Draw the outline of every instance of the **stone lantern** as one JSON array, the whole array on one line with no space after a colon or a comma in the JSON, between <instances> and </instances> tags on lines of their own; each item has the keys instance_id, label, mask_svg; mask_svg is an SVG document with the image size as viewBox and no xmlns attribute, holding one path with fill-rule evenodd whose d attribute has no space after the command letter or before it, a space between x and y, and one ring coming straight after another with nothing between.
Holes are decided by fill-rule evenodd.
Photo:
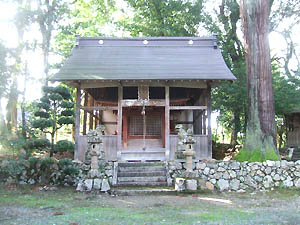
<instances>
[{"instance_id":1,"label":"stone lantern","mask_svg":"<svg viewBox=\"0 0 300 225\"><path fill-rule=\"evenodd\" d=\"M195 140L193 136L192 135L192 130L188 128L186 137L184 141L185 147L185 151L183 153L184 156L186 156L186 171L191 172L193 171L193 167L192 165L193 161L193 157L195 154L194 149L193 151L193 146L195 142Z\"/></svg>"},{"instance_id":2,"label":"stone lantern","mask_svg":"<svg viewBox=\"0 0 300 225\"><path fill-rule=\"evenodd\" d=\"M104 156L103 141L102 137L104 129L102 127L98 126L96 130L90 130L88 133L88 151L86 155L86 163L91 165L91 169L89 172L89 176L93 178L93 177L97 177L101 176L101 174L99 170L99 166L102 162L100 161L104 161Z\"/></svg>"}]
</instances>

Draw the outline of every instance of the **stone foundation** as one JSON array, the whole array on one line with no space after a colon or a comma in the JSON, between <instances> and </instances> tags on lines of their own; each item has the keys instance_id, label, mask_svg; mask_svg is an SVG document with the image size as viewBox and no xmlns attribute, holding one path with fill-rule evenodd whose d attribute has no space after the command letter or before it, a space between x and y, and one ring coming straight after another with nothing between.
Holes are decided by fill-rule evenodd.
<instances>
[{"instance_id":1,"label":"stone foundation","mask_svg":"<svg viewBox=\"0 0 300 225\"><path fill-rule=\"evenodd\" d=\"M193 172L186 172L186 166L185 162L173 161L168 162L168 174L171 179L176 190L180 191L185 190L195 190L195 184L198 189L204 189L224 191L236 191L241 192L249 189L262 190L269 189L273 187L295 187L300 188L300 161L293 162L284 160L282 161L267 161L262 163L256 162L247 162L225 161L193 162Z\"/></svg>"}]
</instances>

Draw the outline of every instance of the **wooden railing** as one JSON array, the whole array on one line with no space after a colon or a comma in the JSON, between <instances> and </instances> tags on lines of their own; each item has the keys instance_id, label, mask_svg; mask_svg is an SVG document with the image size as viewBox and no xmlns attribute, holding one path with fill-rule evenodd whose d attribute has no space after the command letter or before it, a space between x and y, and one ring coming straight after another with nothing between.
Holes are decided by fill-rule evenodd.
<instances>
[{"instance_id":1,"label":"wooden railing","mask_svg":"<svg viewBox=\"0 0 300 225\"><path fill-rule=\"evenodd\" d=\"M208 149L208 136L206 135L194 135L196 142L194 145L195 157L196 159L211 158L211 153ZM177 149L178 137L177 135L170 135L170 160L176 159L175 158L175 153Z\"/></svg>"}]
</instances>

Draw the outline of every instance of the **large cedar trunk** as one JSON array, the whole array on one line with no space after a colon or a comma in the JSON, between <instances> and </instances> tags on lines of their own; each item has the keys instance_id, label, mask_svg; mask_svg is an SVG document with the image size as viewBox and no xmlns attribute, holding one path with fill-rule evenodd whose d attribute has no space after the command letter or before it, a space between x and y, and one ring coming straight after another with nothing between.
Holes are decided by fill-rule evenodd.
<instances>
[{"instance_id":1,"label":"large cedar trunk","mask_svg":"<svg viewBox=\"0 0 300 225\"><path fill-rule=\"evenodd\" d=\"M245 147L246 151L261 150L264 155L268 151L275 152L278 154L276 147L275 117L274 110L274 103L272 87L271 65L270 60L270 53L268 37L269 29L269 22L270 0L241 0L240 8L245 42L246 58L246 70L248 82L248 102L249 106L248 113L247 131L246 136Z\"/></svg>"}]
</instances>

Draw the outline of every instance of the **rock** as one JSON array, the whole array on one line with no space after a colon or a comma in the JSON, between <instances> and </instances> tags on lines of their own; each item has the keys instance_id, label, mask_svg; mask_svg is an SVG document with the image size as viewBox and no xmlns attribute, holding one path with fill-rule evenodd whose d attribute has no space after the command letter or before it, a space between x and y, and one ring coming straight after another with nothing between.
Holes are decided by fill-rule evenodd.
<instances>
[{"instance_id":1,"label":"rock","mask_svg":"<svg viewBox=\"0 0 300 225\"><path fill-rule=\"evenodd\" d=\"M300 188L300 179L297 179L295 182L295 187Z\"/></svg>"},{"instance_id":2,"label":"rock","mask_svg":"<svg viewBox=\"0 0 300 225\"><path fill-rule=\"evenodd\" d=\"M253 178L249 176L248 175L245 179L244 183L249 186L255 188L257 188L257 184L256 184L255 180L251 179Z\"/></svg>"},{"instance_id":3,"label":"rock","mask_svg":"<svg viewBox=\"0 0 300 225\"><path fill-rule=\"evenodd\" d=\"M271 167L275 166L275 161L267 160L266 162L267 166Z\"/></svg>"},{"instance_id":4,"label":"rock","mask_svg":"<svg viewBox=\"0 0 300 225\"><path fill-rule=\"evenodd\" d=\"M86 190L89 191L91 191L93 187L93 179L88 179L84 181L84 185Z\"/></svg>"},{"instance_id":5,"label":"rock","mask_svg":"<svg viewBox=\"0 0 300 225\"><path fill-rule=\"evenodd\" d=\"M273 180L271 176L268 175L264 177L263 182L264 187L267 188L271 187Z\"/></svg>"},{"instance_id":6,"label":"rock","mask_svg":"<svg viewBox=\"0 0 300 225\"><path fill-rule=\"evenodd\" d=\"M215 179L220 179L222 177L222 173L215 173L214 176Z\"/></svg>"},{"instance_id":7,"label":"rock","mask_svg":"<svg viewBox=\"0 0 300 225\"><path fill-rule=\"evenodd\" d=\"M198 177L198 173L195 171L184 171L184 174L183 174L185 178L194 178Z\"/></svg>"},{"instance_id":8,"label":"rock","mask_svg":"<svg viewBox=\"0 0 300 225\"><path fill-rule=\"evenodd\" d=\"M216 179L210 179L210 181L212 184L216 184L217 180L216 182Z\"/></svg>"},{"instance_id":9,"label":"rock","mask_svg":"<svg viewBox=\"0 0 300 225\"><path fill-rule=\"evenodd\" d=\"M35 184L35 180L32 178L31 177L28 181L28 183L32 185Z\"/></svg>"},{"instance_id":10,"label":"rock","mask_svg":"<svg viewBox=\"0 0 300 225\"><path fill-rule=\"evenodd\" d=\"M217 186L219 187L220 191L227 190L229 189L229 184L228 180L221 179L217 181Z\"/></svg>"},{"instance_id":11,"label":"rock","mask_svg":"<svg viewBox=\"0 0 300 225\"><path fill-rule=\"evenodd\" d=\"M197 180L192 179L190 180L186 180L186 189L189 190L196 191L197 189Z\"/></svg>"},{"instance_id":12,"label":"rock","mask_svg":"<svg viewBox=\"0 0 300 225\"><path fill-rule=\"evenodd\" d=\"M206 168L206 164L202 162L200 162L196 164L196 169L199 169L204 170Z\"/></svg>"},{"instance_id":13,"label":"rock","mask_svg":"<svg viewBox=\"0 0 300 225\"><path fill-rule=\"evenodd\" d=\"M258 176L262 176L262 178L265 174L260 170L258 170L257 173Z\"/></svg>"},{"instance_id":14,"label":"rock","mask_svg":"<svg viewBox=\"0 0 300 225\"><path fill-rule=\"evenodd\" d=\"M238 179L234 179L230 181L230 189L237 190L238 190L240 185L240 181Z\"/></svg>"},{"instance_id":15,"label":"rock","mask_svg":"<svg viewBox=\"0 0 300 225\"><path fill-rule=\"evenodd\" d=\"M175 161L174 165L176 170L180 170L183 169L182 163L177 161Z\"/></svg>"},{"instance_id":16,"label":"rock","mask_svg":"<svg viewBox=\"0 0 300 225\"><path fill-rule=\"evenodd\" d=\"M279 174L275 174L273 177L274 180L276 181L280 181L281 179L281 178Z\"/></svg>"},{"instance_id":17,"label":"rock","mask_svg":"<svg viewBox=\"0 0 300 225\"><path fill-rule=\"evenodd\" d=\"M239 170L240 168L240 163L238 162L234 162L236 161L232 162L230 166L231 168L231 169L235 170Z\"/></svg>"},{"instance_id":18,"label":"rock","mask_svg":"<svg viewBox=\"0 0 300 225\"><path fill-rule=\"evenodd\" d=\"M88 174L88 177L91 178L98 178L102 176L102 173L97 169L91 169Z\"/></svg>"},{"instance_id":19,"label":"rock","mask_svg":"<svg viewBox=\"0 0 300 225\"><path fill-rule=\"evenodd\" d=\"M101 189L102 179L94 179L94 182L93 189L98 190L100 190Z\"/></svg>"},{"instance_id":20,"label":"rock","mask_svg":"<svg viewBox=\"0 0 300 225\"><path fill-rule=\"evenodd\" d=\"M287 187L292 187L293 186L293 182L291 178L292 177L288 177L283 181L283 185Z\"/></svg>"},{"instance_id":21,"label":"rock","mask_svg":"<svg viewBox=\"0 0 300 225\"><path fill-rule=\"evenodd\" d=\"M257 164L255 164L250 167L252 171L254 170L258 170L259 168Z\"/></svg>"},{"instance_id":22,"label":"rock","mask_svg":"<svg viewBox=\"0 0 300 225\"><path fill-rule=\"evenodd\" d=\"M298 177L300 177L300 172L296 172L298 171L294 172L294 175Z\"/></svg>"},{"instance_id":23,"label":"rock","mask_svg":"<svg viewBox=\"0 0 300 225\"><path fill-rule=\"evenodd\" d=\"M173 179L169 177L168 179L167 177L167 186L170 187L173 185Z\"/></svg>"},{"instance_id":24,"label":"rock","mask_svg":"<svg viewBox=\"0 0 300 225\"><path fill-rule=\"evenodd\" d=\"M229 174L230 178L236 178L236 172L231 170L230 169Z\"/></svg>"},{"instance_id":25,"label":"rock","mask_svg":"<svg viewBox=\"0 0 300 225\"><path fill-rule=\"evenodd\" d=\"M222 172L226 171L223 167L219 167L217 170L217 172Z\"/></svg>"},{"instance_id":26,"label":"rock","mask_svg":"<svg viewBox=\"0 0 300 225\"><path fill-rule=\"evenodd\" d=\"M222 178L226 179L227 181L229 179L229 175L227 171L226 170L223 174Z\"/></svg>"},{"instance_id":27,"label":"rock","mask_svg":"<svg viewBox=\"0 0 300 225\"><path fill-rule=\"evenodd\" d=\"M238 192L236 193L245 193L246 191L242 189L240 189L236 191Z\"/></svg>"},{"instance_id":28,"label":"rock","mask_svg":"<svg viewBox=\"0 0 300 225\"><path fill-rule=\"evenodd\" d=\"M271 167L266 167L265 172L268 176L269 173L270 175L272 171Z\"/></svg>"},{"instance_id":29,"label":"rock","mask_svg":"<svg viewBox=\"0 0 300 225\"><path fill-rule=\"evenodd\" d=\"M286 160L282 160L281 163L281 168L287 168L288 164Z\"/></svg>"},{"instance_id":30,"label":"rock","mask_svg":"<svg viewBox=\"0 0 300 225\"><path fill-rule=\"evenodd\" d=\"M217 169L218 166L217 163L213 162L208 162L207 164L206 162L207 167L208 167L212 169Z\"/></svg>"},{"instance_id":31,"label":"rock","mask_svg":"<svg viewBox=\"0 0 300 225\"><path fill-rule=\"evenodd\" d=\"M216 188L214 186L211 182L207 181L209 182L205 182L207 183L205 184L207 189L212 191Z\"/></svg>"},{"instance_id":32,"label":"rock","mask_svg":"<svg viewBox=\"0 0 300 225\"><path fill-rule=\"evenodd\" d=\"M113 171L111 170L106 170L105 172L108 177L113 176Z\"/></svg>"},{"instance_id":33,"label":"rock","mask_svg":"<svg viewBox=\"0 0 300 225\"><path fill-rule=\"evenodd\" d=\"M107 179L103 179L101 189L102 192L106 192L110 190L110 186Z\"/></svg>"},{"instance_id":34,"label":"rock","mask_svg":"<svg viewBox=\"0 0 300 225\"><path fill-rule=\"evenodd\" d=\"M209 175L210 169L211 168L206 167L203 172L203 174L208 175Z\"/></svg>"},{"instance_id":35,"label":"rock","mask_svg":"<svg viewBox=\"0 0 300 225\"><path fill-rule=\"evenodd\" d=\"M185 179L181 178L176 178L175 181L175 190L178 191L184 191L185 189Z\"/></svg>"},{"instance_id":36,"label":"rock","mask_svg":"<svg viewBox=\"0 0 300 225\"><path fill-rule=\"evenodd\" d=\"M215 169L211 169L210 172L211 175L215 173Z\"/></svg>"},{"instance_id":37,"label":"rock","mask_svg":"<svg viewBox=\"0 0 300 225\"><path fill-rule=\"evenodd\" d=\"M262 182L263 180L263 178L259 176L255 176L254 179L259 182Z\"/></svg>"}]
</instances>

